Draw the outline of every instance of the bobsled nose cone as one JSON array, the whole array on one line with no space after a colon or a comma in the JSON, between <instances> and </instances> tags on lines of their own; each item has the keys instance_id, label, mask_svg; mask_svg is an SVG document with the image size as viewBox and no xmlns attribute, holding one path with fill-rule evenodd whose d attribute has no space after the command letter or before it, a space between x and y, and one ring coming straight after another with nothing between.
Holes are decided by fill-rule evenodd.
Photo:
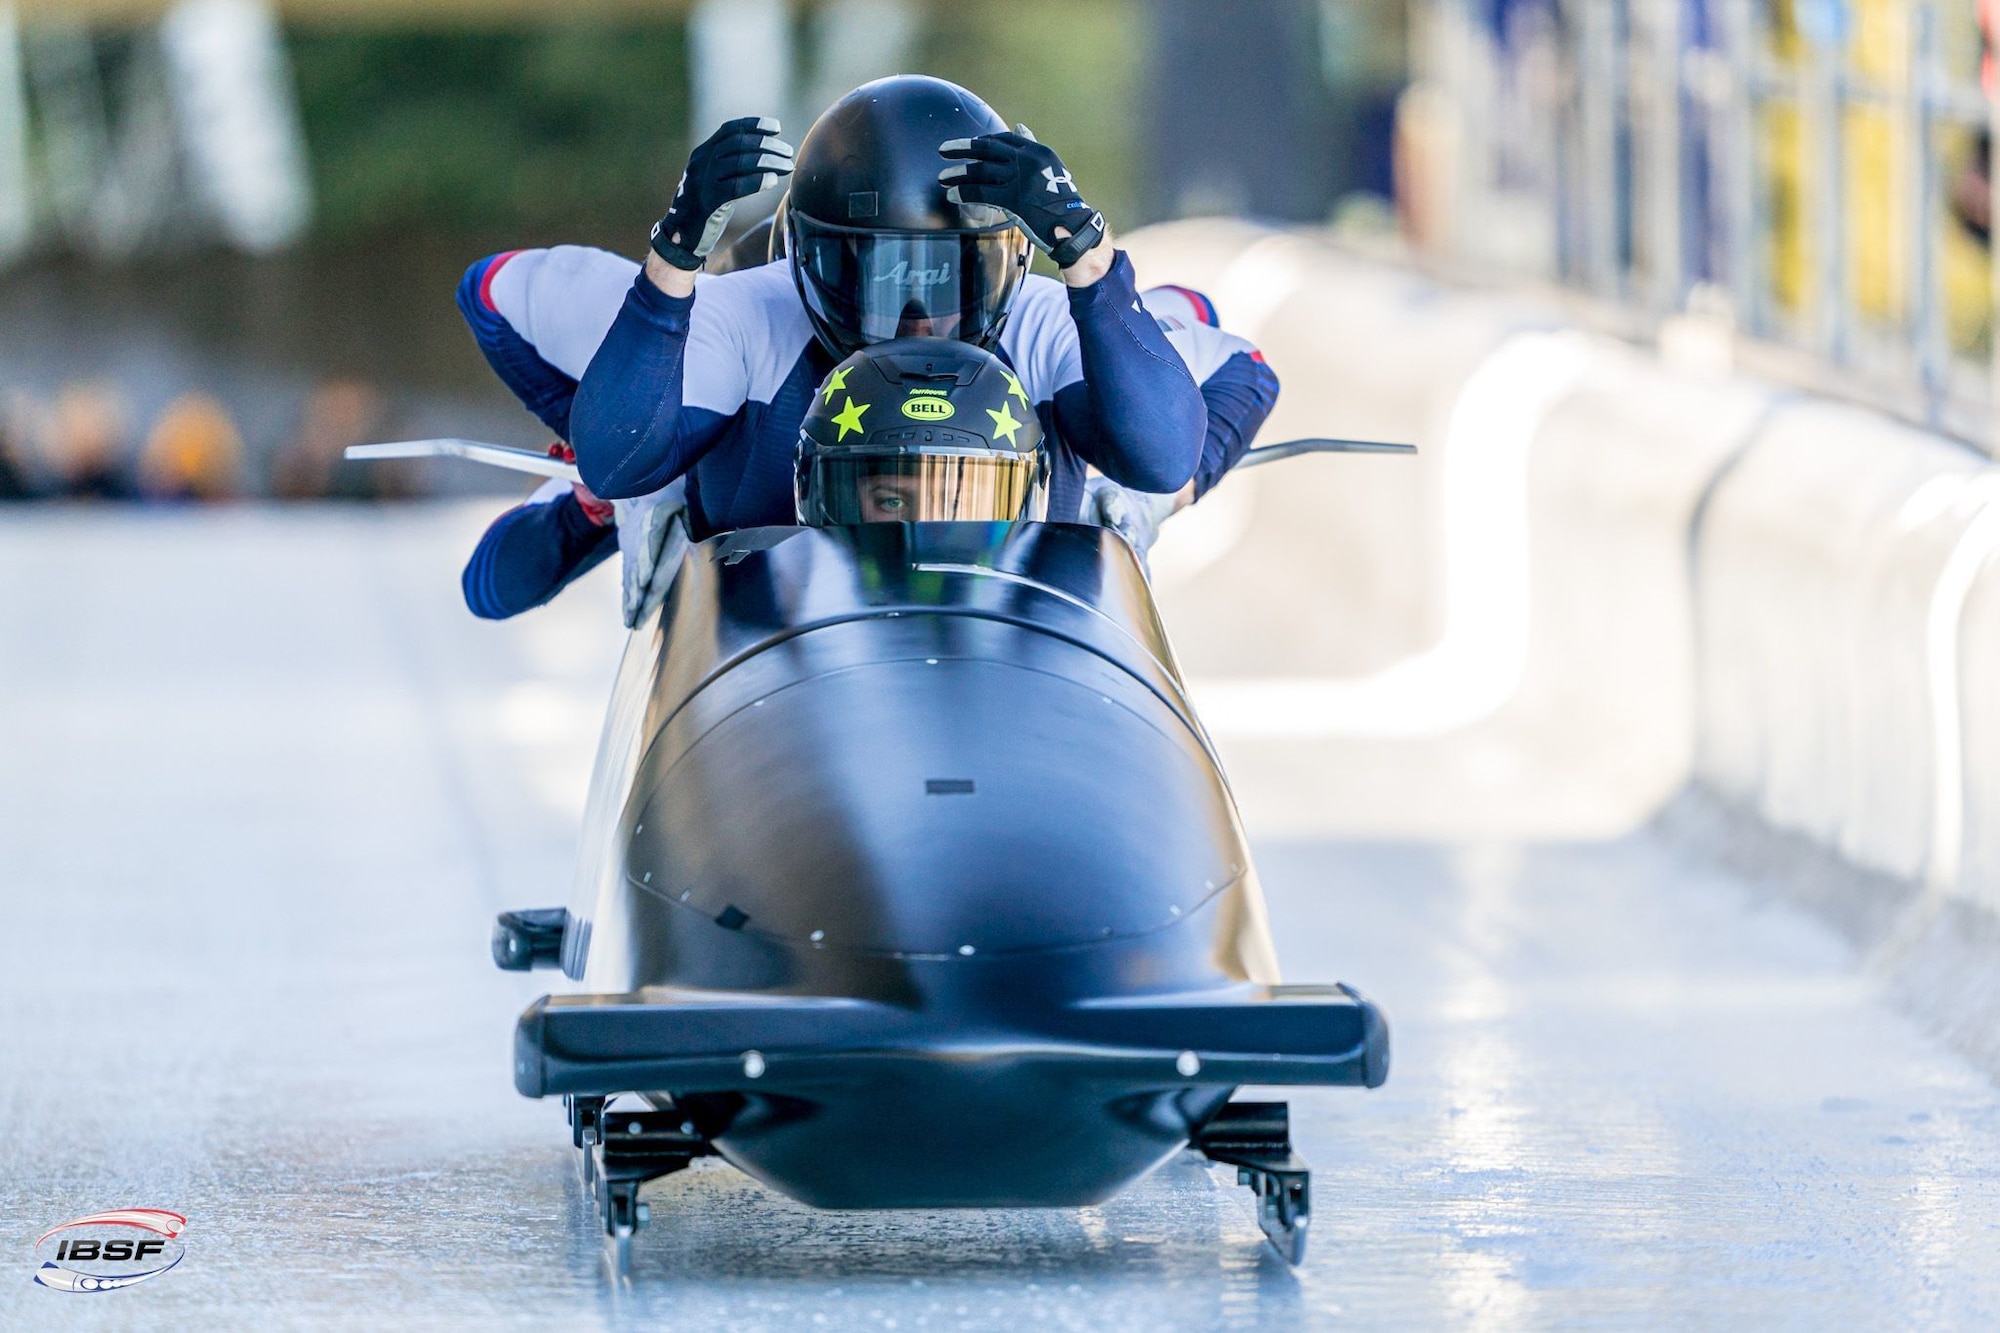
<instances>
[{"instance_id":1,"label":"bobsled nose cone","mask_svg":"<svg viewBox=\"0 0 2000 1333\"><path fill-rule=\"evenodd\" d=\"M1196 736L1152 693L1132 679L1099 669L1087 684L1008 662L940 655L860 665L805 680L732 713L654 784L628 855L631 880L682 886L693 914L770 939L827 950L985 962L1025 951L1075 948L1173 928L1240 884L1247 866L1214 769ZM1208 976L1207 942L1196 938L1187 965ZM1155 964L1170 978L1181 964L1164 957ZM1038 657L1063 650L1036 643Z\"/></svg>"}]
</instances>

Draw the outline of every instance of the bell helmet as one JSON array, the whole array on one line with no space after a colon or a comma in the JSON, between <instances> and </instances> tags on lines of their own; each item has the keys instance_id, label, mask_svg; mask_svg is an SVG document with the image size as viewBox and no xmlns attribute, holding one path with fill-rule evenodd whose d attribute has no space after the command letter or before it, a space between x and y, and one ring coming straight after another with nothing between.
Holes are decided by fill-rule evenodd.
<instances>
[{"instance_id":1,"label":"bell helmet","mask_svg":"<svg viewBox=\"0 0 2000 1333\"><path fill-rule=\"evenodd\" d=\"M847 357L821 383L802 427L796 458L795 485L799 522L815 526L891 522L1040 520L1046 516L1048 467L1041 424L1018 380L994 354L965 343L937 338L906 338L875 345Z\"/></svg>"},{"instance_id":2,"label":"bell helmet","mask_svg":"<svg viewBox=\"0 0 2000 1333\"><path fill-rule=\"evenodd\" d=\"M899 75L871 82L846 95L820 116L802 141L784 210L783 241L804 306L821 343L836 357L869 345L909 336L937 336L992 347L1028 269L1030 243L1003 211L988 205L952 203L937 179L946 164L937 151L943 142L1006 130L1006 124L982 100L955 84L928 76Z\"/></svg>"}]
</instances>

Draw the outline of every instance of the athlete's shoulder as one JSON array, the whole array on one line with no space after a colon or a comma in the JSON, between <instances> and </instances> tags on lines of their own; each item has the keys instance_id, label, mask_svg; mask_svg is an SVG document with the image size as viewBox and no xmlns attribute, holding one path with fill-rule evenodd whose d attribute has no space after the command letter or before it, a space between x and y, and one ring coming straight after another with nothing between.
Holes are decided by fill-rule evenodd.
<instances>
[{"instance_id":1,"label":"athlete's shoulder","mask_svg":"<svg viewBox=\"0 0 2000 1333\"><path fill-rule=\"evenodd\" d=\"M1029 324L1040 325L1056 317L1067 323L1070 319L1067 288L1062 282L1039 274L1030 273L1023 281L1022 288L1016 297L1010 319L1020 319Z\"/></svg>"},{"instance_id":2,"label":"athlete's shoulder","mask_svg":"<svg viewBox=\"0 0 2000 1333\"><path fill-rule=\"evenodd\" d=\"M543 360L573 378L580 378L620 308L639 268L634 261L591 246L559 246L501 253L475 266L466 281L476 282L478 305L498 316L533 347Z\"/></svg>"},{"instance_id":3,"label":"athlete's shoulder","mask_svg":"<svg viewBox=\"0 0 2000 1333\"><path fill-rule=\"evenodd\" d=\"M1141 292L1141 305L1153 318L1198 382L1204 382L1237 355L1243 355L1262 360L1253 342L1221 328L1214 304L1199 290L1173 285L1164 285Z\"/></svg>"},{"instance_id":4,"label":"athlete's shoulder","mask_svg":"<svg viewBox=\"0 0 2000 1333\"><path fill-rule=\"evenodd\" d=\"M693 319L735 339L773 337L780 342L789 342L797 331L809 329L809 322L786 263L781 261L717 275L697 275Z\"/></svg>"},{"instance_id":5,"label":"athlete's shoulder","mask_svg":"<svg viewBox=\"0 0 2000 1333\"><path fill-rule=\"evenodd\" d=\"M1067 290L1063 283L1037 274L1027 276L1012 305L999 342L1008 360L1013 364L1032 400L1038 403L1052 400L1059 390L1081 379L1082 371L1075 325L1069 310Z\"/></svg>"},{"instance_id":6,"label":"athlete's shoulder","mask_svg":"<svg viewBox=\"0 0 2000 1333\"><path fill-rule=\"evenodd\" d=\"M1253 343L1244 338L1221 329L1205 325L1171 327L1161 320L1163 331L1169 343L1181 357L1198 383L1204 382L1235 357L1241 355L1260 361L1262 357Z\"/></svg>"},{"instance_id":7,"label":"athlete's shoulder","mask_svg":"<svg viewBox=\"0 0 2000 1333\"><path fill-rule=\"evenodd\" d=\"M700 405L736 399L738 395L754 401L769 401L793 371L815 335L786 261L697 278L690 330L690 377L687 401Z\"/></svg>"},{"instance_id":8,"label":"athlete's shoulder","mask_svg":"<svg viewBox=\"0 0 2000 1333\"><path fill-rule=\"evenodd\" d=\"M515 316L531 320L545 304L622 298L638 270L636 261L592 246L563 245L503 253L488 261L483 280L492 305L519 323Z\"/></svg>"},{"instance_id":9,"label":"athlete's shoulder","mask_svg":"<svg viewBox=\"0 0 2000 1333\"><path fill-rule=\"evenodd\" d=\"M765 264L714 275L700 273L696 278L697 307L703 302L733 311L803 311L787 261L779 260Z\"/></svg>"}]
</instances>

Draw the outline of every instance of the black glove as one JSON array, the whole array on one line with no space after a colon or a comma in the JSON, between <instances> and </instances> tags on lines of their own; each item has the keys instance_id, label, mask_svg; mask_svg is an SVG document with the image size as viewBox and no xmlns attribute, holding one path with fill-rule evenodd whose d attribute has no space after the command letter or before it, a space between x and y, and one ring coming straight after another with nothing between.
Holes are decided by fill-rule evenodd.
<instances>
[{"instance_id":1,"label":"black glove","mask_svg":"<svg viewBox=\"0 0 2000 1333\"><path fill-rule=\"evenodd\" d=\"M962 160L944 169L938 177L952 203L989 205L1003 210L1059 268L1068 268L1104 238L1104 218L1081 198L1066 167L1051 149L1037 142L1023 124L1017 130L943 142L938 151L942 157ZM1059 238L1057 228L1065 229L1069 234Z\"/></svg>"},{"instance_id":2,"label":"black glove","mask_svg":"<svg viewBox=\"0 0 2000 1333\"><path fill-rule=\"evenodd\" d=\"M774 118L743 117L724 124L692 153L667 214L651 229L651 248L668 264L686 271L698 270L719 239L737 201L760 191L793 171L793 147L776 138L780 125Z\"/></svg>"}]
</instances>

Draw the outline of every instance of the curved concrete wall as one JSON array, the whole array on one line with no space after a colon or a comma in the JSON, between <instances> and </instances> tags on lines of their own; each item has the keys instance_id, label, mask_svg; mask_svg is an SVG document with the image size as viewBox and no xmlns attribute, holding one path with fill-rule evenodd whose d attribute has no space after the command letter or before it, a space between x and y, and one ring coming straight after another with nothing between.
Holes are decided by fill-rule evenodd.
<instances>
[{"instance_id":1,"label":"curved concrete wall","mask_svg":"<svg viewBox=\"0 0 2000 1333\"><path fill-rule=\"evenodd\" d=\"M1599 836L1641 824L1690 781L1889 878L1927 881L1931 897L2000 906L2000 472L1968 448L1850 406L1807 399L1752 380L1675 370L1646 352L1560 330L1560 313L1504 295L1453 290L1310 240L1231 223L1152 228L1129 239L1143 281L1194 284L1214 296L1226 324L1258 340L1286 387L1266 439L1330 433L1416 439L1422 461L1334 460L1283 466L1236 481L1252 511L1233 547L1163 591L1170 626L1253 818L1277 830L1439 835ZM1451 712L1449 675L1429 677L1435 725L1391 728L1350 704L1449 645L1467 610L1463 577L1511 565L1506 524L1478 523L1488 547L1454 559L1453 488L1476 473L1496 509L1517 492L1525 509L1526 594L1508 608L1528 647L1500 702L1475 716ZM1570 361L1526 411L1503 390L1538 373L1525 341L1567 337ZM1435 795L1414 814L1381 794L1392 769ZM1529 438L1506 457L1493 439L1525 422Z\"/></svg>"},{"instance_id":2,"label":"curved concrete wall","mask_svg":"<svg viewBox=\"0 0 2000 1333\"><path fill-rule=\"evenodd\" d=\"M1697 538L1703 705L1699 773L1722 792L1750 804L1775 825L1812 835L1864 866L1906 878L1931 870L1937 755L1928 638L1932 593L1968 516L1954 497L1983 467L1967 450L1857 410L1821 402L1781 407L1718 490Z\"/></svg>"},{"instance_id":3,"label":"curved concrete wall","mask_svg":"<svg viewBox=\"0 0 2000 1333\"><path fill-rule=\"evenodd\" d=\"M1176 282L1203 290L1214 300L1226 326L1260 343L1284 382L1282 398L1263 436L1267 441L1320 433L1426 443L1419 460L1380 458L1310 459L1243 478L1215 495L1250 494L1256 519L1232 550L1232 567L1251 576L1192 581L1177 590L1186 620L1207 630L1180 643L1196 673L1235 675L1255 671L1364 675L1417 651L1439 631L1436 513L1437 441L1463 383L1508 335L1526 327L1554 327L1557 316L1447 292L1411 273L1356 261L1314 241L1233 222L1198 222L1148 229L1126 240L1143 283ZM1276 639L1268 628L1278 622L1292 628Z\"/></svg>"},{"instance_id":4,"label":"curved concrete wall","mask_svg":"<svg viewBox=\"0 0 2000 1333\"><path fill-rule=\"evenodd\" d=\"M1976 534L1983 558L1964 608L1960 668L1963 681L1961 735L1964 796L1959 891L1969 900L2000 914L2000 560L1992 556L1993 526L1990 517L1982 533Z\"/></svg>"}]
</instances>

